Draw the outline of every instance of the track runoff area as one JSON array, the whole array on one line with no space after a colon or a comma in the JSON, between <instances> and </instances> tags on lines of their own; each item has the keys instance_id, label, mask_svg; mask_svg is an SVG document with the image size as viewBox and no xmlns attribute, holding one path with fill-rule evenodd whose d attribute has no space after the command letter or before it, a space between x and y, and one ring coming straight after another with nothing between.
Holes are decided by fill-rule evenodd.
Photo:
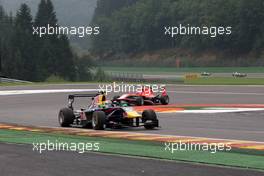
<instances>
[{"instance_id":1,"label":"track runoff area","mask_svg":"<svg viewBox=\"0 0 264 176\"><path fill-rule=\"evenodd\" d=\"M226 138L213 138L203 137L185 136L173 134L159 134L159 129L153 134L146 133L142 130L138 131L130 131L125 129L119 130L97 131L87 129L69 128L62 128L56 127L57 125L45 127L36 124L38 123L24 125L16 121L12 123L0 120L0 128L1 134L0 141L4 142L33 144L35 141L39 144L44 143L49 139L54 142L58 142L59 139L67 143L74 142L89 141L99 141L101 144L101 149L92 152L112 153L147 157L172 160L189 161L194 162L238 167L256 169L260 171L264 171L264 141L228 139L228 135ZM164 115L168 115L172 117L179 116L182 114L196 114L200 115L204 114L241 113L251 113L264 111L264 105L259 102L247 104L242 102L236 103L206 103L201 102L199 103L179 103L171 99L172 104L167 105L147 106L134 107L139 113L146 109L154 109L158 114L160 121ZM48 94L55 94L53 95L63 94L93 92L98 91L95 86L83 85L74 87L69 90L68 85L58 87L54 86L41 87L19 87L19 89L5 87L0 89L0 96L5 98L17 96L36 96ZM184 95L190 93L195 100L195 95L219 95L226 96L244 94L248 96L252 95L259 96L264 93L264 91L254 92L249 92L225 91L225 87L219 88L218 86L215 91L201 90L202 87L193 88L193 90L189 87L185 87L175 88L178 86L171 86L167 93L174 98L174 94L178 93ZM147 150L142 150L143 145ZM209 86L205 89L211 89ZM30 106L27 111L30 112ZM78 89L75 87L83 87ZM45 152L47 147L45 145ZM162 128L166 128L164 125Z\"/></svg>"}]
</instances>

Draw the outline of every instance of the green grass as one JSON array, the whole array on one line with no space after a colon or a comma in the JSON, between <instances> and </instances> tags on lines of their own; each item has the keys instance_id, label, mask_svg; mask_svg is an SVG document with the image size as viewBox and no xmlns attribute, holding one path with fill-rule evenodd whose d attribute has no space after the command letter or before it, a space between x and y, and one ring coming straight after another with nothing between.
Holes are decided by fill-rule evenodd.
<instances>
[{"instance_id":1,"label":"green grass","mask_svg":"<svg viewBox=\"0 0 264 176\"><path fill-rule=\"evenodd\" d=\"M62 83L69 82L67 81L61 77L59 76L51 75L51 76L47 78L45 82L50 83Z\"/></svg>"},{"instance_id":2,"label":"green grass","mask_svg":"<svg viewBox=\"0 0 264 176\"><path fill-rule=\"evenodd\" d=\"M16 143L31 144L33 149L33 143L38 143L50 141L55 142L77 143L89 143L93 142L100 143L100 148L99 152L103 153L120 154L122 155L139 156L154 158L171 160L192 162L199 163L205 163L215 165L221 165L237 167L248 168L260 170L264 170L264 161L263 152L238 151L234 150L233 152L218 152L214 154L209 152L201 151L176 151L172 154L171 152L165 150L165 145L162 143L153 142L135 141L131 141L118 139L114 139L93 137L84 137L78 136L57 134L43 133L31 132L8 130L0 130L0 142ZM37 152L36 150L31 152Z\"/></svg>"},{"instance_id":3,"label":"green grass","mask_svg":"<svg viewBox=\"0 0 264 176\"><path fill-rule=\"evenodd\" d=\"M95 81L85 82L75 82L63 81L65 82L60 81L58 82L41 82L25 83L0 83L0 86L25 86L29 85L36 86L48 85L52 85L57 84L55 85L66 84L87 84L85 83L89 84L93 84L94 82L94 84L101 83L99 84L106 83L113 83L109 81L110 82L99 82Z\"/></svg>"},{"instance_id":4,"label":"green grass","mask_svg":"<svg viewBox=\"0 0 264 176\"><path fill-rule=\"evenodd\" d=\"M103 69L107 72L126 72L133 73L152 74L164 74L183 73L188 73L192 72L197 73L203 72L218 73L231 73L235 72L252 73L264 73L264 67L203 67L183 68L163 67L103 67Z\"/></svg>"},{"instance_id":5,"label":"green grass","mask_svg":"<svg viewBox=\"0 0 264 176\"><path fill-rule=\"evenodd\" d=\"M178 84L197 85L264 85L264 78L247 78L219 77L203 77L205 78L192 79L194 80L179 79L163 80L162 82L158 81L157 82L153 81L151 83L149 81L143 82L141 83L149 83L149 84L154 83L163 83ZM26 86L28 85L37 86L58 84L56 85L64 84L88 84L92 84L92 83L96 84L100 82L41 82L42 83L0 83L0 86ZM110 81L108 82L101 82L100 83L101 84L105 83L105 84L109 83L113 83ZM131 83L137 83L138 85L138 82L128 82Z\"/></svg>"},{"instance_id":6,"label":"green grass","mask_svg":"<svg viewBox=\"0 0 264 176\"><path fill-rule=\"evenodd\" d=\"M0 83L0 86L13 86L26 85L30 85L33 83Z\"/></svg>"},{"instance_id":7,"label":"green grass","mask_svg":"<svg viewBox=\"0 0 264 176\"><path fill-rule=\"evenodd\" d=\"M185 80L184 82L185 84L198 85L264 85L264 78L237 78L229 77L231 78L225 77L208 77L206 78L200 78L192 80Z\"/></svg>"}]
</instances>

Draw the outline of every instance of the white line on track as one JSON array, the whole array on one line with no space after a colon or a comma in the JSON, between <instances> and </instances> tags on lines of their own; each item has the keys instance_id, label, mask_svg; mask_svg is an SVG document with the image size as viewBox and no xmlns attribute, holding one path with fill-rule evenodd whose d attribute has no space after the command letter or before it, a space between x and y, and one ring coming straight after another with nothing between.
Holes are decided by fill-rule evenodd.
<instances>
[{"instance_id":1,"label":"white line on track","mask_svg":"<svg viewBox=\"0 0 264 176\"><path fill-rule=\"evenodd\" d=\"M176 84L166 84L166 86L170 86L183 87L250 87L255 88L264 87L264 85L192 85Z\"/></svg>"},{"instance_id":2,"label":"white line on track","mask_svg":"<svg viewBox=\"0 0 264 176\"><path fill-rule=\"evenodd\" d=\"M250 92L252 93L248 92L210 92L206 91L208 92L198 91L166 91L172 93L187 94L212 94L216 95L214 94L219 95L255 95L260 96L258 95L263 96L264 94L264 93L254 93Z\"/></svg>"},{"instance_id":3,"label":"white line on track","mask_svg":"<svg viewBox=\"0 0 264 176\"><path fill-rule=\"evenodd\" d=\"M264 109L264 108L227 108L219 109L215 108L217 109L212 109L196 110L187 110L176 112L179 113L189 113L202 114L219 113L224 113L241 112L248 112L259 111L263 111Z\"/></svg>"},{"instance_id":4,"label":"white line on track","mask_svg":"<svg viewBox=\"0 0 264 176\"><path fill-rule=\"evenodd\" d=\"M34 94L41 94L58 93L64 93L81 92L96 92L99 90L97 89L48 89L50 90L46 89L48 90L10 90L0 91L0 96L13 95L24 95L29 94L27 95Z\"/></svg>"},{"instance_id":5,"label":"white line on track","mask_svg":"<svg viewBox=\"0 0 264 176\"><path fill-rule=\"evenodd\" d=\"M0 91L0 96L7 95L16 95L33 94L40 94L57 93L61 93L80 92L95 92L99 90L100 89L46 89L42 90L6 90ZM199 91L166 91L171 93L188 94L204 94L223 95L249 95L264 96L264 93L260 93L244 92L211 92L205 91L207 92Z\"/></svg>"}]
</instances>

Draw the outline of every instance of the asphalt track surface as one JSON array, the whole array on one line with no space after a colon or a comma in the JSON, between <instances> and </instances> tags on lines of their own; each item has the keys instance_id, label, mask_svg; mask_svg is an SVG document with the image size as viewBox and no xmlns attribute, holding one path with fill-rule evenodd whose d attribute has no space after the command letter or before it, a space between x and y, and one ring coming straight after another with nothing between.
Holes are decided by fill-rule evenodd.
<instances>
[{"instance_id":1,"label":"asphalt track surface","mask_svg":"<svg viewBox=\"0 0 264 176\"><path fill-rule=\"evenodd\" d=\"M54 152L42 154L34 153L31 146L23 145L12 145L0 143L0 165L1 175L9 176L18 175L27 176L34 175L61 175L65 176L70 175L120 175L124 176L133 175L213 175L230 175L234 176L255 175L253 176L263 175L263 172L240 169L217 167L197 164L172 162L138 158L133 158L109 155L105 155L92 153L82 154L77 154L73 152ZM149 131L142 129L122 129L126 131L144 132L164 134L233 139L252 140L264 142L264 133L263 129L264 119L264 112L246 112L242 113L199 114L159 114L159 118L161 123L161 128L157 130ZM58 127L57 116L58 110L67 104L67 97L68 93L54 93L52 94L14 95L0 96L0 122L14 123L23 125L46 126ZM167 86L172 103L191 104L195 103L230 104L264 104L264 87L260 86L191 86L172 85L174 86ZM73 89L95 89L99 86L92 83L88 85L64 85L30 86L0 87L0 91L6 90ZM83 105L90 104L88 100L77 101L77 105Z\"/></svg>"},{"instance_id":2,"label":"asphalt track surface","mask_svg":"<svg viewBox=\"0 0 264 176\"><path fill-rule=\"evenodd\" d=\"M152 133L175 135L231 139L258 141L264 142L264 133L263 129L264 119L264 111L258 111L256 112L230 113L206 114L159 114L161 128L157 130L147 131L143 128L125 129L126 131L130 131ZM50 94L14 95L0 96L0 122L5 122L26 125L58 127L57 115L59 109L67 105L67 95L70 93L52 93ZM171 85L167 87L170 97L171 103L190 104L196 103L201 104L220 104L224 103L229 104L264 104L264 86L191 86ZM93 84L86 85L79 84L81 85L59 85L37 86L0 87L0 91L5 90L28 90L33 89L37 90L50 89L97 89L99 85ZM87 99L76 100L77 107L87 107L91 101ZM114 95L109 95L110 97Z\"/></svg>"},{"instance_id":3,"label":"asphalt track surface","mask_svg":"<svg viewBox=\"0 0 264 176\"><path fill-rule=\"evenodd\" d=\"M184 176L188 175L203 176L208 175L221 176L225 175L240 176L262 176L264 173L250 170L234 168L217 167L205 165L186 163L182 163L167 161L155 160L143 158L136 158L92 153L80 154L72 152L49 152L41 154L32 152L31 146L23 145L13 145L0 143L0 151L6 151L3 153L1 152L0 159L4 162L0 162L1 175L8 176L13 176L17 175L24 176L46 176L50 175L63 176L83 175L92 176L136 176L134 175L143 176L164 176L162 175L171 176Z\"/></svg>"}]
</instances>

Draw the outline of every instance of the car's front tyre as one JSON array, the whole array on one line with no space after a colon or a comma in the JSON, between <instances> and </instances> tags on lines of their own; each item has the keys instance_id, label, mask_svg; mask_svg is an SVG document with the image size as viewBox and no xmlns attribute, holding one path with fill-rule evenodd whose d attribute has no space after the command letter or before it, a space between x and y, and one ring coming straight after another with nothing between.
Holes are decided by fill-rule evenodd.
<instances>
[{"instance_id":1,"label":"car's front tyre","mask_svg":"<svg viewBox=\"0 0 264 176\"><path fill-rule=\"evenodd\" d=\"M142 114L142 121L144 124L145 129L154 129L154 128L159 126L159 122L157 118L157 116L155 112L156 111L150 110L144 110Z\"/></svg>"}]
</instances>

